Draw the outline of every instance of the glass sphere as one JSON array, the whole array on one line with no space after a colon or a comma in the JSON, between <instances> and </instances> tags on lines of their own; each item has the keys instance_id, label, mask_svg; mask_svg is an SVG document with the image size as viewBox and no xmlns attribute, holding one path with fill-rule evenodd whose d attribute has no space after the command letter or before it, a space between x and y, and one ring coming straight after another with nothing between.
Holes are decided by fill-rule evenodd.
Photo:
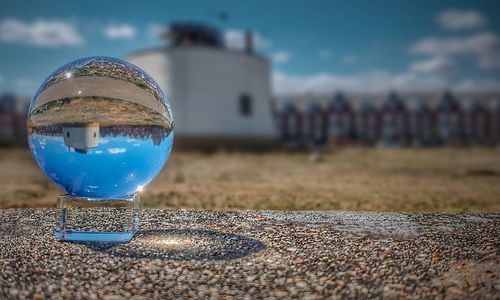
<instances>
[{"instance_id":1,"label":"glass sphere","mask_svg":"<svg viewBox=\"0 0 500 300\"><path fill-rule=\"evenodd\" d=\"M142 190L161 170L168 158L172 148L173 138L173 121L170 106L159 86L146 72L136 66L122 60L106 57L90 57L73 61L56 70L40 86L30 104L27 126L29 145L33 156L44 173L53 181L71 195L92 198L111 198L128 196Z\"/></svg>"}]
</instances>

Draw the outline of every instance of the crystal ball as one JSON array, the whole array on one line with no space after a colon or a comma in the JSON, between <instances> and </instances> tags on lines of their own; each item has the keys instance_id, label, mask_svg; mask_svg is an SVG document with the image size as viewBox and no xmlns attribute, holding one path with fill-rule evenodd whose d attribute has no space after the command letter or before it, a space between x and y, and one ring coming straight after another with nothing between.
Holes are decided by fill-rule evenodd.
<instances>
[{"instance_id":1,"label":"crystal ball","mask_svg":"<svg viewBox=\"0 0 500 300\"><path fill-rule=\"evenodd\" d=\"M54 182L71 195L90 198L112 198L125 197L141 191L160 171L166 162L172 149L173 137L173 120L170 105L158 84L144 71L138 67L120 59L105 57L90 57L73 61L61 67L47 77L38 89L30 104L27 125L29 146L34 157L43 172Z\"/></svg>"}]
</instances>

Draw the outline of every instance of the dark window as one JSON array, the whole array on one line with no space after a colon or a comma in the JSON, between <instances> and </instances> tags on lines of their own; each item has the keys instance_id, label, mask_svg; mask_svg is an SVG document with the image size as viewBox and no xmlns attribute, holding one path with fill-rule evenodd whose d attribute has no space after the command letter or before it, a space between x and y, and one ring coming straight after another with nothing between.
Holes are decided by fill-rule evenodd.
<instances>
[{"instance_id":1,"label":"dark window","mask_svg":"<svg viewBox=\"0 0 500 300\"><path fill-rule=\"evenodd\" d=\"M67 132L67 136L69 139L70 135L70 134L71 133Z\"/></svg>"},{"instance_id":2,"label":"dark window","mask_svg":"<svg viewBox=\"0 0 500 300\"><path fill-rule=\"evenodd\" d=\"M239 99L239 111L242 116L244 116L248 117L252 115L252 99L250 95L246 94L242 94Z\"/></svg>"},{"instance_id":3,"label":"dark window","mask_svg":"<svg viewBox=\"0 0 500 300\"><path fill-rule=\"evenodd\" d=\"M94 132L93 137L96 138L96 132Z\"/></svg>"}]
</instances>

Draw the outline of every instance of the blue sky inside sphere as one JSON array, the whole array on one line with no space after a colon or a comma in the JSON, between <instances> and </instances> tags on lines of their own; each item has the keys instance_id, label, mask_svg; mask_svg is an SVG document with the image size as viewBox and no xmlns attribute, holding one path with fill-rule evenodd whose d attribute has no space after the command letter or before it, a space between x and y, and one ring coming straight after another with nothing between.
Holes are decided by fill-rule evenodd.
<instances>
[{"instance_id":1,"label":"blue sky inside sphere","mask_svg":"<svg viewBox=\"0 0 500 300\"><path fill-rule=\"evenodd\" d=\"M100 198L123 197L142 191L161 170L168 158L172 148L173 138L173 131L156 146L152 139L137 139L124 135L102 138L97 147L89 149L87 153L79 153L65 144L62 136L47 136L34 134L29 137L30 146L34 156L42 171L54 182L70 194L77 196Z\"/></svg>"}]
</instances>

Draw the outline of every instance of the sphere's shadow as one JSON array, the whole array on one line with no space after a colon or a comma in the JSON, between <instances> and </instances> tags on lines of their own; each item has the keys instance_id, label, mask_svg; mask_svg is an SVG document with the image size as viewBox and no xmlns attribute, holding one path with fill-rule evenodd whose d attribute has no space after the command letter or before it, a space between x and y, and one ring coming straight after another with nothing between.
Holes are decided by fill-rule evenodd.
<instances>
[{"instance_id":1,"label":"sphere's shadow","mask_svg":"<svg viewBox=\"0 0 500 300\"><path fill-rule=\"evenodd\" d=\"M265 249L265 244L257 240L236 234L216 232L215 231L184 229L171 229L167 230L147 230L138 232L134 238L130 243L124 244L85 243L91 250L102 252L106 252L112 255L122 257L179 260L227 260L241 258Z\"/></svg>"}]
</instances>

